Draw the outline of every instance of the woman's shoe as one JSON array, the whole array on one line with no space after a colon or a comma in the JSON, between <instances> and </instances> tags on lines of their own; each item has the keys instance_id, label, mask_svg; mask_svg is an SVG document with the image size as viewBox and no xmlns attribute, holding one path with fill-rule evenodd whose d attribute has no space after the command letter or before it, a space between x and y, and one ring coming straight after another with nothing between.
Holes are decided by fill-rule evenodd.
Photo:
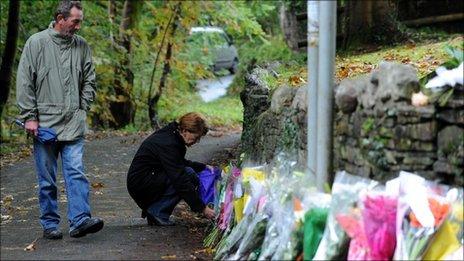
<instances>
[{"instance_id":1,"label":"woman's shoe","mask_svg":"<svg viewBox=\"0 0 464 261\"><path fill-rule=\"evenodd\" d=\"M146 213L147 220L147 224L150 226L174 226L175 224L176 223L170 220L165 221L158 217L157 217L150 215L152 214Z\"/></svg>"}]
</instances>

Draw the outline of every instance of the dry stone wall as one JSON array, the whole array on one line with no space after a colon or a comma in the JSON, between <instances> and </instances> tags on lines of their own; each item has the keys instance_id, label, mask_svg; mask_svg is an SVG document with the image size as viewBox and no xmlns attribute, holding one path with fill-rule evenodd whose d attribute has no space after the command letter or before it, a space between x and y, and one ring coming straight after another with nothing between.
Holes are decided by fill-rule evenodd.
<instances>
[{"instance_id":1,"label":"dry stone wall","mask_svg":"<svg viewBox=\"0 0 464 261\"><path fill-rule=\"evenodd\" d=\"M450 184L463 185L464 155L464 88L458 85L446 105L431 104L423 107L412 106L410 101L411 94L419 90L417 73L412 66L385 62L380 64L378 69L370 74L354 79L343 80L335 89L333 165L335 170L346 170L351 173L383 181L397 175L399 170L415 172L429 179L437 179ZM304 167L306 160L306 120L307 100L305 88L298 88L283 86L272 92L261 79L273 71L265 67L253 69L247 77L247 85L241 94L244 110L243 148L248 158L255 162L271 162L280 151L289 151L294 154L300 165Z\"/></svg>"}]
</instances>

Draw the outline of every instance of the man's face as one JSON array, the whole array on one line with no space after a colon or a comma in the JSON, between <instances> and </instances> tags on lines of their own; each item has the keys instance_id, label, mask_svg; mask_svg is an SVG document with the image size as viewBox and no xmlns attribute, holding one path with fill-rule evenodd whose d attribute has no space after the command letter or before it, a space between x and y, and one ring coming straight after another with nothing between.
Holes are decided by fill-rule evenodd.
<instances>
[{"instance_id":1,"label":"man's face","mask_svg":"<svg viewBox=\"0 0 464 261\"><path fill-rule=\"evenodd\" d=\"M80 29L82 20L83 20L83 11L78 9L74 7L70 10L70 14L69 17L65 18L62 16L58 16L58 22L57 22L60 26L60 34L66 36L70 37L72 36Z\"/></svg>"}]
</instances>

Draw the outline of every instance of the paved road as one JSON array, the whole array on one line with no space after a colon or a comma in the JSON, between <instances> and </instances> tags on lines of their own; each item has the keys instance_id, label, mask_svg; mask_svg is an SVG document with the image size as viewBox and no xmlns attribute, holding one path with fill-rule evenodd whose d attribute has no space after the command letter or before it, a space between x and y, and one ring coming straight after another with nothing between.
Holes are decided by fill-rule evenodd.
<instances>
[{"instance_id":1,"label":"paved road","mask_svg":"<svg viewBox=\"0 0 464 261\"><path fill-rule=\"evenodd\" d=\"M190 213L184 203L176 208L175 216L179 224L173 227L147 227L145 220L141 219L139 209L129 197L126 188L126 173L133 157L143 137L134 135L123 137L114 137L86 142L84 158L88 179L94 186L91 191L91 199L92 215L104 218L105 228L98 233L77 239L68 236L68 223L66 219L66 198L63 189L64 182L60 172L58 179L59 185L62 190L59 194L59 207L62 218L61 227L65 237L61 240L52 241L41 238L42 230L38 221L39 212L38 207L36 178L31 157L18 162L12 166L1 168L1 189L2 209L1 238L1 260L20 259L32 259L36 260L51 259L104 259L108 260L147 259L207 259L212 258L202 251L202 238L207 221ZM187 158L204 162L211 162L214 158L224 156L224 152L238 144L240 137L238 133L215 137L207 136L199 143L188 150ZM24 248L34 241L36 240L34 251L25 251Z\"/></svg>"},{"instance_id":2,"label":"paved road","mask_svg":"<svg viewBox=\"0 0 464 261\"><path fill-rule=\"evenodd\" d=\"M197 86L198 92L204 102L209 102L217 99L225 95L227 91L227 89L230 85L234 79L235 75L225 75L227 76L217 77L217 78L201 80L197 81Z\"/></svg>"}]
</instances>

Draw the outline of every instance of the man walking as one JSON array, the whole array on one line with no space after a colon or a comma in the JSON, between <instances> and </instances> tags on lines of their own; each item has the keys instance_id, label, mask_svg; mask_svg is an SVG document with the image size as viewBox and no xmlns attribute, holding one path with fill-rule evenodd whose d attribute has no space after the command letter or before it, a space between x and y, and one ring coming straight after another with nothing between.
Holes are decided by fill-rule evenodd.
<instances>
[{"instance_id":1,"label":"man walking","mask_svg":"<svg viewBox=\"0 0 464 261\"><path fill-rule=\"evenodd\" d=\"M80 29L83 18L83 11L80 1L61 1L55 13L54 19L49 28L33 35L28 39L24 47L17 72L17 100L20 111L20 116L25 122L25 131L37 136L38 126L52 128L57 132L57 142L50 144L43 144L38 140L34 138L34 155L39 187L40 222L44 230L44 237L50 239L61 239L63 235L59 228L60 218L57 207L57 186L56 182L57 158L61 154L62 167L66 188L68 207L67 213L71 237L81 237L87 234L97 232L103 228L103 220L91 217L89 201L89 183L84 173L83 158L84 133L86 126L86 115L95 96L95 71L92 62L90 48L83 38L74 34Z\"/></svg>"}]
</instances>

